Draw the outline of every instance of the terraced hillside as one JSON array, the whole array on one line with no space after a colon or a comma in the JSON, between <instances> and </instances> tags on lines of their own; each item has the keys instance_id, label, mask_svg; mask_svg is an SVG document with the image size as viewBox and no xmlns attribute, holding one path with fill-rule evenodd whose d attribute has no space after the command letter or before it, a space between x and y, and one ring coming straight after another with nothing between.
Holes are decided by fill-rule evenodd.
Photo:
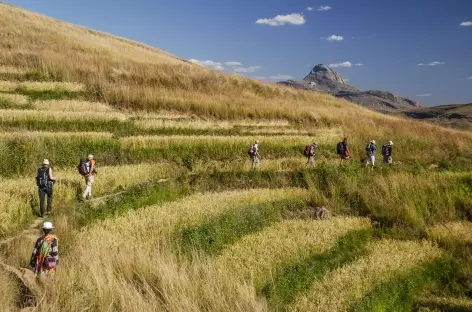
<instances>
[{"instance_id":1,"label":"terraced hillside","mask_svg":"<svg viewBox=\"0 0 472 312\"><path fill-rule=\"evenodd\" d=\"M401 311L422 310L467 311L472 305L472 251L470 243L472 228L472 134L375 113L326 95L295 90L211 71L150 47L0 4L0 168L4 174L0 186L0 311ZM55 277L36 285L27 268L31 249L39 229L37 196L34 175L43 158L49 158L58 181L54 187L54 213L50 219L56 224L61 262ZM367 169L358 162L369 139L395 141L394 166ZM84 186L82 177L75 171L79 157L94 153L98 172L91 202L78 201ZM334 145L346 135L353 153L352 161L339 167ZM251 170L246 148L259 138L262 161L258 170ZM317 167L307 168L302 154L305 144L318 141ZM334 217L328 220L313 220L311 206L328 206Z\"/></svg>"}]
</instances>

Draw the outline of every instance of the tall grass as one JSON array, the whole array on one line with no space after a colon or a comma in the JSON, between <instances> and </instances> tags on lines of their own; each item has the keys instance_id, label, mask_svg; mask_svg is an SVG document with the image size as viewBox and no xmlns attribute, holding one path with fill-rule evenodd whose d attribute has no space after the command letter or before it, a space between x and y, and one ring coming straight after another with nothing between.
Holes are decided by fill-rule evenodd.
<instances>
[{"instance_id":1,"label":"tall grass","mask_svg":"<svg viewBox=\"0 0 472 312\"><path fill-rule=\"evenodd\" d=\"M16 311L17 309L16 305L17 295L17 286L15 282L10 277L9 273L0 268L0 299L2 303L1 309L6 312L9 311Z\"/></svg>"},{"instance_id":2,"label":"tall grass","mask_svg":"<svg viewBox=\"0 0 472 312\"><path fill-rule=\"evenodd\" d=\"M381 240L370 245L368 255L350 264L329 273L319 282L315 282L305 295L299 297L296 302L290 309L292 311L346 311L354 300L361 298L381 282L390 280L396 274L407 272L429 261L433 260L441 255L441 251L436 247L431 244L425 242L421 243L408 241Z\"/></svg>"}]
</instances>

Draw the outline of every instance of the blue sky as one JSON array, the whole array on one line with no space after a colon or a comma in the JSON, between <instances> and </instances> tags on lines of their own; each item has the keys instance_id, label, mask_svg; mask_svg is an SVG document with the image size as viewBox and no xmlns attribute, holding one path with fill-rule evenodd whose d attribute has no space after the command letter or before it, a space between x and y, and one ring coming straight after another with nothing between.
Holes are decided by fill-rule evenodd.
<instances>
[{"instance_id":1,"label":"blue sky","mask_svg":"<svg viewBox=\"0 0 472 312\"><path fill-rule=\"evenodd\" d=\"M472 1L468 0L292 0L170 0L166 1L152 0L120 1L104 0L96 1L88 0L74 1L52 0L43 1L27 0L5 2L63 20L139 41L158 47L182 58L206 61L209 66L231 72L235 71L250 77L263 77L270 82L282 78L302 79L316 63L352 65L334 68L353 84L362 89L382 89L411 98L427 105L472 102ZM226 65L227 62L238 62L242 65Z\"/></svg>"}]
</instances>

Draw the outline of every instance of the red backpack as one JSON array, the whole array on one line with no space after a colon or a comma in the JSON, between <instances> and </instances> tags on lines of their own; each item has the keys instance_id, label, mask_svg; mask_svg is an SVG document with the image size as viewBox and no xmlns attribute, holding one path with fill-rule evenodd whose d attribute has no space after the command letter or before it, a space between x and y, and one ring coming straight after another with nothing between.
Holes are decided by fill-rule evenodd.
<instances>
[{"instance_id":1,"label":"red backpack","mask_svg":"<svg viewBox=\"0 0 472 312\"><path fill-rule=\"evenodd\" d=\"M306 145L304 152L304 155L307 156L311 156L311 145Z\"/></svg>"}]
</instances>

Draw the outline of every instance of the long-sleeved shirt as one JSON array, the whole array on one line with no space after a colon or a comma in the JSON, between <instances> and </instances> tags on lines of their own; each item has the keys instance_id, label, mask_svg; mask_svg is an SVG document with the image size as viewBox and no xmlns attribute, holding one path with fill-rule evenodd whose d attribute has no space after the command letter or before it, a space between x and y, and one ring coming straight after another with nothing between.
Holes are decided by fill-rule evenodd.
<instances>
[{"instance_id":1,"label":"long-sleeved shirt","mask_svg":"<svg viewBox=\"0 0 472 312\"><path fill-rule=\"evenodd\" d=\"M368 156L375 156L375 153L377 148L375 144L370 143L369 146L369 147L367 151Z\"/></svg>"},{"instance_id":2,"label":"long-sleeved shirt","mask_svg":"<svg viewBox=\"0 0 472 312\"><path fill-rule=\"evenodd\" d=\"M46 266L45 258L49 256L54 258L56 266L59 262L58 249L58 238L52 234L48 234L40 237L36 241L34 249L31 256L30 265L35 268L35 273L39 273L39 271L45 270L49 269ZM44 251L42 249L43 242L48 242L49 247L47 253L49 254L44 254ZM43 263L37 263L42 262Z\"/></svg>"}]
</instances>

